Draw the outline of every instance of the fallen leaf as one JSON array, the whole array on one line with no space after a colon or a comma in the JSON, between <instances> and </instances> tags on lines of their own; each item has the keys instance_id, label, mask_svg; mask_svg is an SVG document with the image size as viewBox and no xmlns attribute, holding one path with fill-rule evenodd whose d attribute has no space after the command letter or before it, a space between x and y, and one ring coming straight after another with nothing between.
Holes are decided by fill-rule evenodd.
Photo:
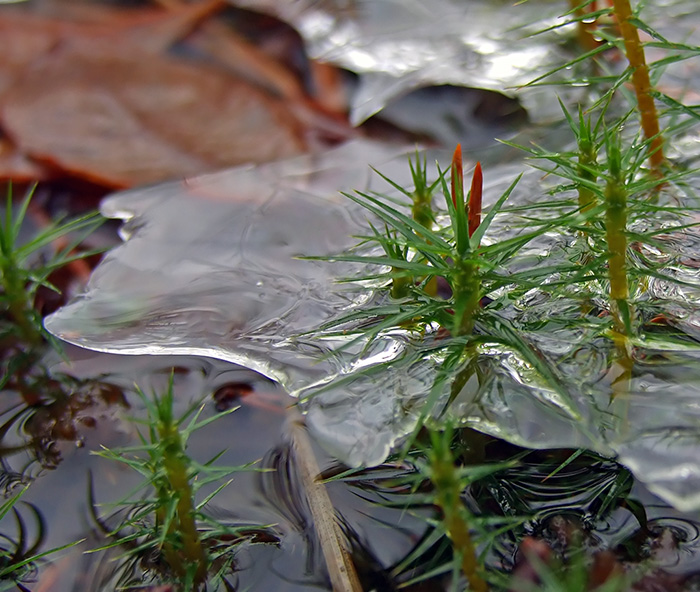
<instances>
[{"instance_id":1,"label":"fallen leaf","mask_svg":"<svg viewBox=\"0 0 700 592\"><path fill-rule=\"evenodd\" d=\"M219 0L211 0L168 10L96 8L70 13L73 20L40 16L15 10L0 11L0 33L10 49L0 53L0 124L7 137L0 153L0 176L21 180L42 172L41 165L116 189L191 175L248 162L255 163L296 155L305 150L303 111L223 68L199 61L165 56L162 49L189 33L224 4Z\"/></svg>"},{"instance_id":2,"label":"fallen leaf","mask_svg":"<svg viewBox=\"0 0 700 592\"><path fill-rule=\"evenodd\" d=\"M117 48L75 44L50 54L32 64L21 79L2 98L1 116L5 131L22 151L35 159L95 182L115 187L124 187L197 174L206 171L248 162L260 162L296 155L304 150L300 126L283 104L246 82L217 69L122 47Z\"/></svg>"},{"instance_id":3,"label":"fallen leaf","mask_svg":"<svg viewBox=\"0 0 700 592\"><path fill-rule=\"evenodd\" d=\"M18 183L28 183L46 180L50 177L50 174L45 168L25 157L10 141L5 138L0 137L0 181L12 180Z\"/></svg>"}]
</instances>

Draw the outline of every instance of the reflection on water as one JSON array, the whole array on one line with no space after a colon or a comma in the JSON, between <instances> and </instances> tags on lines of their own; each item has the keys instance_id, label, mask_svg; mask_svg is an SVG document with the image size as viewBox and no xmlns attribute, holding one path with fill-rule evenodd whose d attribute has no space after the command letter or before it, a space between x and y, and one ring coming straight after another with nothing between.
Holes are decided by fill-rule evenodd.
<instances>
[{"instance_id":1,"label":"reflection on water","mask_svg":"<svg viewBox=\"0 0 700 592\"><path fill-rule=\"evenodd\" d=\"M84 556L81 552L107 544L104 532L116 524L108 504L131 492L140 478L88 452L102 445L113 447L136 443L133 425L124 415L143 416L142 404L133 394L132 380L149 389L167 386L170 368L175 368L176 414L206 396L205 417L216 415L224 392L242 407L192 435L188 451L194 458L207 459L227 448L217 463L234 466L259 458L261 472L240 473L212 502L210 515L227 524L274 524L272 537L255 537L235 554L237 572L231 581L238 589L296 591L326 588L328 584L323 557L284 427L288 396L256 373L214 360L180 357L124 357L82 353L72 366L74 384L91 384L92 399L78 389L79 405L47 400L44 407L21 409L9 402L1 441L5 483L11 475L36 481L25 494L32 506L18 506L24 520L20 532L10 515L0 525L8 550L45 550L83 537L88 539L58 563L51 558L39 563L34 579L41 583L51 578L56 592L80 589L111 590L120 582L147 581L158 574L157 558L118 559L125 549L118 548ZM590 553L611 549L617 560L635 565L646 561L679 582L697 570L699 525L682 514L658 503L617 463L590 455L570 458L573 451L554 451L546 453L529 452L517 465L473 484L463 495L473 513L489 521L508 520L514 525L490 543L488 563L499 570L510 569L516 560L518 541L524 536L537 537L563 553L575 541ZM416 485L414 457L332 480L326 485L366 589L447 590L451 565L451 546L430 520L437 516L428 482ZM464 433L464 463L515 458L523 452L487 437ZM52 459L62 464L42 467L43 454L31 442L42 435L62 452ZM73 429L56 431L51 412L63 419L72 407ZM101 519L90 518L89 471L93 476L95 508ZM346 470L325 457L326 479ZM414 585L411 581L433 571L435 575ZM101 382L86 381L89 372L101 377ZM112 384L106 393L95 385ZM94 422L77 420L81 417L93 417ZM637 500L652 501L643 507Z\"/></svg>"}]
</instances>

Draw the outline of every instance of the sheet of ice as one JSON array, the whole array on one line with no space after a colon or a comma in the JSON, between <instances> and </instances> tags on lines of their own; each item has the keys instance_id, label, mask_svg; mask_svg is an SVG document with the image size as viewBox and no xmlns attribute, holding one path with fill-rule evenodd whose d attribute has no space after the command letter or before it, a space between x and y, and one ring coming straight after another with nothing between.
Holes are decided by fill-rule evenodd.
<instances>
[{"instance_id":1,"label":"sheet of ice","mask_svg":"<svg viewBox=\"0 0 700 592\"><path fill-rule=\"evenodd\" d=\"M291 3L262 0L235 0L238 5L271 12L295 26L304 38L311 57L334 64L360 74L360 85L351 101L351 120L355 125L372 116L393 99L425 86L452 84L512 93L515 88L529 82L546 68L561 63L560 34L530 37L533 32L554 24L564 9L557 3L526 2L515 6L508 0L434 0L428 3L417 0L357 0L318 2L307 0ZM531 89L522 95L526 107L532 106L534 119L556 115L558 107L552 93Z\"/></svg>"},{"instance_id":2,"label":"sheet of ice","mask_svg":"<svg viewBox=\"0 0 700 592\"><path fill-rule=\"evenodd\" d=\"M534 122L550 121L561 117L556 95L567 94L559 87L556 94L548 86L520 88L534 79L574 58L575 54L564 46L575 37L573 26L557 28L544 34L532 35L563 22L562 17L571 7L565 0L544 0L521 2L506 0L340 0L280 2L276 0L233 0L236 5L274 14L294 26L305 40L308 53L312 57L360 74L360 86L351 100L351 122L358 124L376 113L393 100L421 87L447 85L465 86L502 92L517 97ZM687 42L696 35L700 19L700 9L696 0L662 0L646 3L642 16L671 38Z\"/></svg>"},{"instance_id":3,"label":"sheet of ice","mask_svg":"<svg viewBox=\"0 0 700 592\"><path fill-rule=\"evenodd\" d=\"M369 168L370 164L400 183L409 184L407 163L402 151L359 140L329 152L266 165L239 168L189 180L115 194L102 204L105 216L124 219L124 244L109 253L93 274L86 293L46 320L47 329L68 342L100 351L129 354L192 354L209 356L243 365L276 380L301 401L312 433L334 454L351 465L382 462L393 446L412 430L434 384L442 357L434 334L418 336L397 328L341 351L342 336L331 337L317 330L321 324L386 296L336 279L357 276L360 266L301 259L297 256L338 254L358 242L352 235L367 233L366 214L337 191L391 189ZM691 340L684 349L663 352L655 342L637 344L633 378L626 396L611 397L619 370L594 321L582 325L565 321L581 317L580 303L572 299L549 299L546 287L529 292L499 312L554 370L567 395L563 398L517 353L488 340L478 352L487 380L467 383L453 403L450 412L464 423L520 445L534 447L588 447L606 454L616 454L654 491L682 509L700 508L700 351ZM665 238L672 253L664 261L687 285L652 280L640 307L661 305L688 335L700 335L700 283L697 266L700 238L690 232ZM547 235L531 243L519 257L522 270L539 264L544 255L558 257L567 238ZM519 164L486 167L485 205L497 198L522 168ZM530 170L514 192L513 203L542 197L541 172ZM512 232L506 215L494 224L493 237ZM450 389L443 388L436 409L445 404Z\"/></svg>"}]
</instances>

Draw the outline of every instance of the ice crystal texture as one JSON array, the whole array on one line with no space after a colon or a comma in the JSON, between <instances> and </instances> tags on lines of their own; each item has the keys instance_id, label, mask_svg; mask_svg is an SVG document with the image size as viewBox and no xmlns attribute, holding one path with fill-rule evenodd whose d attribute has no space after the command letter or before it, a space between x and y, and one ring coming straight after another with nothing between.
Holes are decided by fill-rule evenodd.
<instances>
[{"instance_id":1,"label":"ice crystal texture","mask_svg":"<svg viewBox=\"0 0 700 592\"><path fill-rule=\"evenodd\" d=\"M66 341L100 351L128 354L185 354L209 356L251 368L275 380L301 401L310 429L328 450L350 465L377 464L414 428L442 362L433 331L416 334L398 327L381 333L373 342L360 341L342 349L348 338L319 331L321 324L384 299L386 290L337 281L366 272L361 265L304 259L299 256L338 254L358 243L354 235L367 233L367 213L338 192L353 189L385 191L392 189L368 168L370 163L399 183L410 184L405 155L374 143L360 140L322 154L266 165L243 167L182 182L123 192L104 201L103 214L123 220L123 244L108 254L92 276L87 292L46 320L47 328ZM654 278L640 297L639 310L662 315L688 337L682 340L655 339L653 333L635 344L635 364L629 390L622 396L611 396L619 373L611 348L593 321L580 323L581 309L577 298L556 296L544 285L525 294L499 312L553 369L567 393L564 400L521 356L501 344L485 342L478 352L486 380L468 382L454 401L449 412L465 424L520 445L539 448L586 447L617 457L654 491L682 509L700 508L700 349L696 340L700 335L700 238L691 229L658 237L665 253L652 253L681 283ZM547 233L518 255L521 269L563 254L568 238ZM502 165L486 169L485 207L495 200L515 176L520 166ZM513 195L513 204L535 199L542 195L540 172L527 173ZM489 230L494 237L513 232L507 215ZM443 389L436 409L444 405L450 389ZM604 299L592 299L604 314Z\"/></svg>"}]
</instances>

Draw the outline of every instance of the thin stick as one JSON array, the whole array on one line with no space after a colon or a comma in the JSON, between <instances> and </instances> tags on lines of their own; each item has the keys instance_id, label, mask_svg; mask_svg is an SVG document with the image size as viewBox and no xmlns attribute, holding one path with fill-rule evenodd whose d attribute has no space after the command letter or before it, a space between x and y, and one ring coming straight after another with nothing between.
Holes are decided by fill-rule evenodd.
<instances>
[{"instance_id":1,"label":"thin stick","mask_svg":"<svg viewBox=\"0 0 700 592\"><path fill-rule=\"evenodd\" d=\"M301 479L322 549L331 581L333 592L362 592L362 588L349 552L344 542L344 537L337 523L334 509L324 485L317 480L320 472L308 434L303 424L303 419L294 406L289 412L291 435L295 452L295 457Z\"/></svg>"}]
</instances>

